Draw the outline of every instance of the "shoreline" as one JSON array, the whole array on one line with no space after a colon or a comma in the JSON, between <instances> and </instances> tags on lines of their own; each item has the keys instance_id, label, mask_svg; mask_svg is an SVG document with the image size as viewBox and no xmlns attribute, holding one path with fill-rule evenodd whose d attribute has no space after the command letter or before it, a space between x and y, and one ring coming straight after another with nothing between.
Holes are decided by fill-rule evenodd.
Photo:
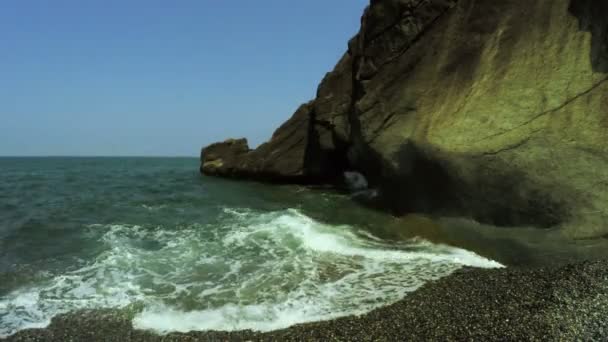
<instances>
[{"instance_id":1,"label":"shoreline","mask_svg":"<svg viewBox=\"0 0 608 342\"><path fill-rule=\"evenodd\" d=\"M133 330L129 316L116 310L93 310L69 313L55 317L47 328L23 330L8 337L3 341L185 341L265 341L332 340L336 341L357 340L460 340L464 339L489 340L608 340L608 277L608 260L600 260L555 267L489 269L464 268L448 276L426 284L396 303L379 308L361 316L349 316L327 321L300 324L284 329L262 333L250 331L220 332L211 331L167 334L162 336L147 331Z\"/></svg>"}]
</instances>

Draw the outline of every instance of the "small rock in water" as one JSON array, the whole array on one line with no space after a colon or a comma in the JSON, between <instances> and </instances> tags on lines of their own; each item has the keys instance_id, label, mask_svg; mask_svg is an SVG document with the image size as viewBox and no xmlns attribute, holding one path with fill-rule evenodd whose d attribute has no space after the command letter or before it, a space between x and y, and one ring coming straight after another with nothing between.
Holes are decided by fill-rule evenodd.
<instances>
[{"instance_id":1,"label":"small rock in water","mask_svg":"<svg viewBox=\"0 0 608 342\"><path fill-rule=\"evenodd\" d=\"M351 191L359 191L364 190L368 188L368 183L366 179L361 173L354 171L347 171L345 172L344 173L344 178L346 183L348 187Z\"/></svg>"}]
</instances>

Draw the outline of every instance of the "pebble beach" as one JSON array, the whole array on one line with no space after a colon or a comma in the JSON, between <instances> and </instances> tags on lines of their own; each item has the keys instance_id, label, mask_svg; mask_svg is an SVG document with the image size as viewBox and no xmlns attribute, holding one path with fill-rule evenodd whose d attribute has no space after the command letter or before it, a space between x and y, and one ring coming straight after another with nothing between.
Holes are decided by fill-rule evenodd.
<instances>
[{"instance_id":1,"label":"pebble beach","mask_svg":"<svg viewBox=\"0 0 608 342\"><path fill-rule=\"evenodd\" d=\"M174 333L162 336L147 332L133 329L129 317L117 311L82 311L56 317L48 328L25 330L9 337L6 341L208 341L429 341L437 340L452 341L470 340L499 341L509 340L514 341L606 341L608 337L608 261L600 260L567 265L558 267L530 268L480 269L465 268L449 276L427 284L401 301L360 316L351 316L329 321L301 324L282 330L263 333L249 331L227 332L194 332L183 334Z\"/></svg>"}]
</instances>

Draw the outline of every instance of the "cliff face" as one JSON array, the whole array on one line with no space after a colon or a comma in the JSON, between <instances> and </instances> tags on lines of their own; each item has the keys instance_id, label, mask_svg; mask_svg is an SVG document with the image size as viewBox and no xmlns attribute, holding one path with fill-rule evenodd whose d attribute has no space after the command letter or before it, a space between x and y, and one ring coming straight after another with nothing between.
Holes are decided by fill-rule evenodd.
<instances>
[{"instance_id":1,"label":"cliff face","mask_svg":"<svg viewBox=\"0 0 608 342\"><path fill-rule=\"evenodd\" d=\"M362 18L360 31L349 43L347 52L319 86L316 99L300 107L293 117L277 130L269 142L252 151L241 140L215 144L203 150L201 171L206 174L264 180L308 183L337 182L345 170L359 170L379 192L381 205L397 213L421 212L472 217L480 221L500 225L532 225L540 227L560 227L565 234L575 238L608 236L608 100L608 0L372 0Z\"/></svg>"}]
</instances>

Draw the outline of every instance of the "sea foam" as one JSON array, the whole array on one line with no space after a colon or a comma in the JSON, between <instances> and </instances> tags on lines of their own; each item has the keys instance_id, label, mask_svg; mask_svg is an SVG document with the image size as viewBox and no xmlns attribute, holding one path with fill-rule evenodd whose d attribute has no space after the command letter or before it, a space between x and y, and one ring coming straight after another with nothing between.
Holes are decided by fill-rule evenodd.
<instances>
[{"instance_id":1,"label":"sea foam","mask_svg":"<svg viewBox=\"0 0 608 342\"><path fill-rule=\"evenodd\" d=\"M330 319L346 315L360 314L397 301L427 282L447 275L463 266L491 268L503 265L464 250L423 241L387 242L351 226L326 224L315 220L294 209L263 213L245 209L225 208L219 225L194 225L179 227L146 227L125 224L88 226L92 236L106 247L95 259L72 271L48 277L44 282L16 290L0 298L0 336L5 336L26 328L46 326L55 315L78 309L105 308L121 308L138 303L143 308L133 319L133 327L163 334L175 331L208 330L237 330L246 329L266 331L284 328L298 323Z\"/></svg>"}]
</instances>

